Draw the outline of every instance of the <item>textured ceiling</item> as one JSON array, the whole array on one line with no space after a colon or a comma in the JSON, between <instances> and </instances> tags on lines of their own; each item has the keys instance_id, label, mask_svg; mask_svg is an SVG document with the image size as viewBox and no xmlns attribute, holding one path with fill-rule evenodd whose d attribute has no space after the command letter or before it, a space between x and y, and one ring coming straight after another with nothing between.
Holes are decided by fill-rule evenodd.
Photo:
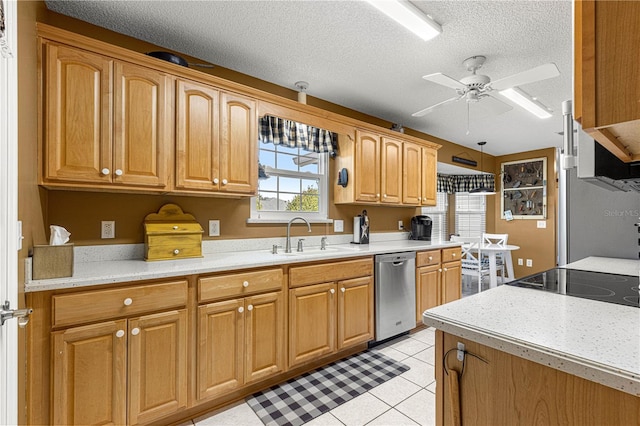
<instances>
[{"instance_id":1,"label":"textured ceiling","mask_svg":"<svg viewBox=\"0 0 640 426\"><path fill-rule=\"evenodd\" d=\"M475 149L478 141L486 140L485 152L495 156L561 145L562 115L560 102L572 98L572 9L570 1L411 1L442 25L443 34L429 41L423 41L363 1L135 1L46 1L49 9L265 80L293 89L296 81L303 80L309 82L308 94ZM496 80L550 62L555 63L562 74L558 77L520 87L553 110L553 117L541 120L517 106L502 115L487 114L479 104L470 104L469 134L467 135L467 105L463 101L455 102L418 119L410 114L456 95L453 90L421 79L422 75L441 72L459 80L469 74L462 64L463 60L473 55L484 55L488 59L480 72Z\"/></svg>"}]
</instances>

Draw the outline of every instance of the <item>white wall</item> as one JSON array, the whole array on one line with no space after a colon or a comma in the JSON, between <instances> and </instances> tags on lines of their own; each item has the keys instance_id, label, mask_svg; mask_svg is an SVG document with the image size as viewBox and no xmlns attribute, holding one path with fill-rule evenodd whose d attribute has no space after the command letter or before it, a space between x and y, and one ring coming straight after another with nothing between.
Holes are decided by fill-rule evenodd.
<instances>
[{"instance_id":1,"label":"white wall","mask_svg":"<svg viewBox=\"0 0 640 426\"><path fill-rule=\"evenodd\" d=\"M638 259L640 248L638 242L640 235L634 224L640 221L640 193L631 192L611 191L577 178L575 167L568 172L568 261L572 262L588 256L596 256Z\"/></svg>"}]
</instances>

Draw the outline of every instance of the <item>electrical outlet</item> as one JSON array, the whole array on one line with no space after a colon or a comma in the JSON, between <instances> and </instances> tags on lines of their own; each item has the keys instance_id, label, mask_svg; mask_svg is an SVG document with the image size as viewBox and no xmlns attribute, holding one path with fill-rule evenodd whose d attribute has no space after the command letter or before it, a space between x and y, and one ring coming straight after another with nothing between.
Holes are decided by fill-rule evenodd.
<instances>
[{"instance_id":1,"label":"electrical outlet","mask_svg":"<svg viewBox=\"0 0 640 426\"><path fill-rule=\"evenodd\" d=\"M101 224L101 238L104 239L111 239L115 238L115 221L102 221Z\"/></svg>"},{"instance_id":2,"label":"electrical outlet","mask_svg":"<svg viewBox=\"0 0 640 426\"><path fill-rule=\"evenodd\" d=\"M544 220L538 220L537 223L537 228L546 228L546 221Z\"/></svg>"},{"instance_id":3,"label":"electrical outlet","mask_svg":"<svg viewBox=\"0 0 640 426\"><path fill-rule=\"evenodd\" d=\"M522 266L524 265L523 258L518 258L517 261L518 266Z\"/></svg>"},{"instance_id":4,"label":"electrical outlet","mask_svg":"<svg viewBox=\"0 0 640 426\"><path fill-rule=\"evenodd\" d=\"M334 226L334 232L344 232L344 224L343 220L334 220L333 224Z\"/></svg>"},{"instance_id":5,"label":"electrical outlet","mask_svg":"<svg viewBox=\"0 0 640 426\"><path fill-rule=\"evenodd\" d=\"M526 266L528 267L532 267L532 259L526 259Z\"/></svg>"},{"instance_id":6,"label":"electrical outlet","mask_svg":"<svg viewBox=\"0 0 640 426\"><path fill-rule=\"evenodd\" d=\"M402 231L403 229L404 231L404 227L403 222L404 221L400 220L398 222L398 230Z\"/></svg>"},{"instance_id":7,"label":"electrical outlet","mask_svg":"<svg viewBox=\"0 0 640 426\"><path fill-rule=\"evenodd\" d=\"M209 236L220 236L220 221L218 220L209 220Z\"/></svg>"}]
</instances>

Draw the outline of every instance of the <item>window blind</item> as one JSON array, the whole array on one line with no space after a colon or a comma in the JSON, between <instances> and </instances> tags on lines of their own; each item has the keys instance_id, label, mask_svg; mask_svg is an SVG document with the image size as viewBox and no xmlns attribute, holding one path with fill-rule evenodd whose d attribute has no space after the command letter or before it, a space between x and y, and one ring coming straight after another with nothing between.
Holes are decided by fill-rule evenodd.
<instances>
[{"instance_id":1,"label":"window blind","mask_svg":"<svg viewBox=\"0 0 640 426\"><path fill-rule=\"evenodd\" d=\"M486 206L485 201L486 197L483 196L471 195L467 193L455 193L455 216L456 220L455 233L463 237L481 237L486 229Z\"/></svg>"},{"instance_id":2,"label":"window blind","mask_svg":"<svg viewBox=\"0 0 640 426\"><path fill-rule=\"evenodd\" d=\"M431 218L432 222L432 235L431 233L432 240L448 241L447 228L448 197L446 192L437 192L436 201L436 206L430 207L422 207L422 214L427 215Z\"/></svg>"}]
</instances>

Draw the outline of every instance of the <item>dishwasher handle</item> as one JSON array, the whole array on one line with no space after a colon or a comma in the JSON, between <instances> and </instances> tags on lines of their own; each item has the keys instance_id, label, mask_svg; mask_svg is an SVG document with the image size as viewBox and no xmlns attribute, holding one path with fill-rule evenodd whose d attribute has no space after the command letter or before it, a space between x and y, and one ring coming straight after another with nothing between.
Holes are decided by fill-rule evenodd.
<instances>
[{"instance_id":1,"label":"dishwasher handle","mask_svg":"<svg viewBox=\"0 0 640 426\"><path fill-rule=\"evenodd\" d=\"M401 266L405 264L405 263L404 259L403 261L396 261L390 263L395 267Z\"/></svg>"}]
</instances>

